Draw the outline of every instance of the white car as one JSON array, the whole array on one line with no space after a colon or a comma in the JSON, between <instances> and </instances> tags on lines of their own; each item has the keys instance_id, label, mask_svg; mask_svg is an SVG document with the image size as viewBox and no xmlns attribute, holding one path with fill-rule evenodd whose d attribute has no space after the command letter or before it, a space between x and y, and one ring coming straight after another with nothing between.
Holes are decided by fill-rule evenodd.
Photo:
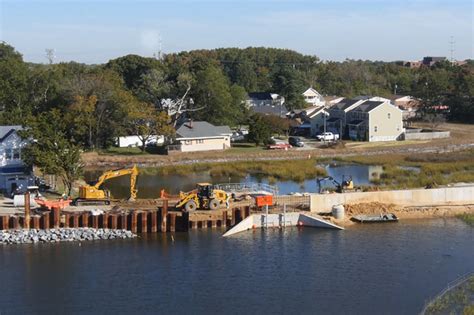
<instances>
[{"instance_id":1,"label":"white car","mask_svg":"<svg viewBox=\"0 0 474 315\"><path fill-rule=\"evenodd\" d=\"M339 139L339 135L338 134L334 134L331 132L326 132L321 134L320 134L316 136L317 139L321 141L335 141Z\"/></svg>"}]
</instances>

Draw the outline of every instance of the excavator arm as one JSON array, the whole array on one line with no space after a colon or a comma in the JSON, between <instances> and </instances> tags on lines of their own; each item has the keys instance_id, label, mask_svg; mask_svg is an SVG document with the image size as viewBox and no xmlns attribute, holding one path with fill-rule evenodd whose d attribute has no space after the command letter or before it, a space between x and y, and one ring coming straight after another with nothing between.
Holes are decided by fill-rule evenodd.
<instances>
[{"instance_id":1,"label":"excavator arm","mask_svg":"<svg viewBox=\"0 0 474 315\"><path fill-rule=\"evenodd\" d=\"M138 174L138 169L136 165L135 165L131 168L125 169L121 169L109 171L104 172L99 178L97 182L95 183L94 188L98 190L103 183L110 179L126 175L130 175L131 178L130 183L130 200L135 200L137 195L136 182L136 181Z\"/></svg>"}]
</instances>

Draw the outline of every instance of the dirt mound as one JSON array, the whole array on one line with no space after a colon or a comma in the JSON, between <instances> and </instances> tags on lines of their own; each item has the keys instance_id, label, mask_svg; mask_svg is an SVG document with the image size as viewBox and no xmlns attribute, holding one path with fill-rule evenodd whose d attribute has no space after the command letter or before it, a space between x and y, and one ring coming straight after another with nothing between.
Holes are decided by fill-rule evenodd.
<instances>
[{"instance_id":1,"label":"dirt mound","mask_svg":"<svg viewBox=\"0 0 474 315\"><path fill-rule=\"evenodd\" d=\"M391 213L396 212L400 210L396 205L392 204L387 204L376 202L372 202L370 203L349 204L345 204L344 206L346 214L351 215L366 214L370 214Z\"/></svg>"}]
</instances>

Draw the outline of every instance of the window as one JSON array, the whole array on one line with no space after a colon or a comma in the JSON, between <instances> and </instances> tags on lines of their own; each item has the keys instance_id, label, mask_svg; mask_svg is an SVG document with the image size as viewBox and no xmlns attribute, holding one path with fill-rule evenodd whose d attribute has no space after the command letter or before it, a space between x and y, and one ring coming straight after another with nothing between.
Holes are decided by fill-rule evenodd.
<instances>
[{"instance_id":1,"label":"window","mask_svg":"<svg viewBox=\"0 0 474 315\"><path fill-rule=\"evenodd\" d=\"M391 118L391 114L389 113L387 115L389 120Z\"/></svg>"},{"instance_id":2,"label":"window","mask_svg":"<svg viewBox=\"0 0 474 315\"><path fill-rule=\"evenodd\" d=\"M378 130L377 126L374 126L374 132L377 132L377 128Z\"/></svg>"},{"instance_id":3,"label":"window","mask_svg":"<svg viewBox=\"0 0 474 315\"><path fill-rule=\"evenodd\" d=\"M197 139L196 143L199 144L203 144L204 142L204 140L202 139Z\"/></svg>"},{"instance_id":4,"label":"window","mask_svg":"<svg viewBox=\"0 0 474 315\"><path fill-rule=\"evenodd\" d=\"M13 150L13 159L15 160L19 160L20 158L20 148L16 148L14 149Z\"/></svg>"},{"instance_id":5,"label":"window","mask_svg":"<svg viewBox=\"0 0 474 315\"><path fill-rule=\"evenodd\" d=\"M11 160L12 158L12 149L8 148L6 149L5 150L5 156L6 160Z\"/></svg>"}]
</instances>

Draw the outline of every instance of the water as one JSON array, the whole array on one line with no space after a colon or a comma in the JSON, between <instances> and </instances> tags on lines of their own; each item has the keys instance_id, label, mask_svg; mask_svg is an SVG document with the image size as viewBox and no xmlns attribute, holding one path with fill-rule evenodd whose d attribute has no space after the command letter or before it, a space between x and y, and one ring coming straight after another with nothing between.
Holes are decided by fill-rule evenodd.
<instances>
[{"instance_id":1,"label":"water","mask_svg":"<svg viewBox=\"0 0 474 315\"><path fill-rule=\"evenodd\" d=\"M138 194L138 198L158 198L160 195L160 190L163 189L172 194L176 194L180 191L188 191L195 188L196 183L200 182L223 183L240 183L259 182L278 186L279 194L289 194L293 192L318 192L319 190L316 178L299 183L291 181L279 181L275 183L271 183L263 177L248 175L245 177L211 177L209 172L197 172L186 176L176 175L160 175L140 174L137 181ZM329 175L341 183L343 175L352 175L355 185L371 185L371 180L378 178L383 171L382 166L377 166L357 165L352 164L348 165L323 165ZM120 199L130 197L129 184L129 177L125 176L109 180L103 186L111 191L113 196ZM90 171L85 174L87 180L92 180L97 178L101 172ZM327 187L333 187L330 183L326 183Z\"/></svg>"},{"instance_id":2,"label":"water","mask_svg":"<svg viewBox=\"0 0 474 315\"><path fill-rule=\"evenodd\" d=\"M220 238L221 231L199 230L175 235L174 243L169 236L155 235L143 239L81 243L47 244L0 247L0 276L2 287L0 302L1 314L54 313L217 313L398 314L414 314L420 311L425 301L443 289L448 282L474 269L474 229L456 219L433 219L421 221L410 220L392 224L372 225L356 225L344 231L304 228L247 232L227 239Z\"/></svg>"}]
</instances>

